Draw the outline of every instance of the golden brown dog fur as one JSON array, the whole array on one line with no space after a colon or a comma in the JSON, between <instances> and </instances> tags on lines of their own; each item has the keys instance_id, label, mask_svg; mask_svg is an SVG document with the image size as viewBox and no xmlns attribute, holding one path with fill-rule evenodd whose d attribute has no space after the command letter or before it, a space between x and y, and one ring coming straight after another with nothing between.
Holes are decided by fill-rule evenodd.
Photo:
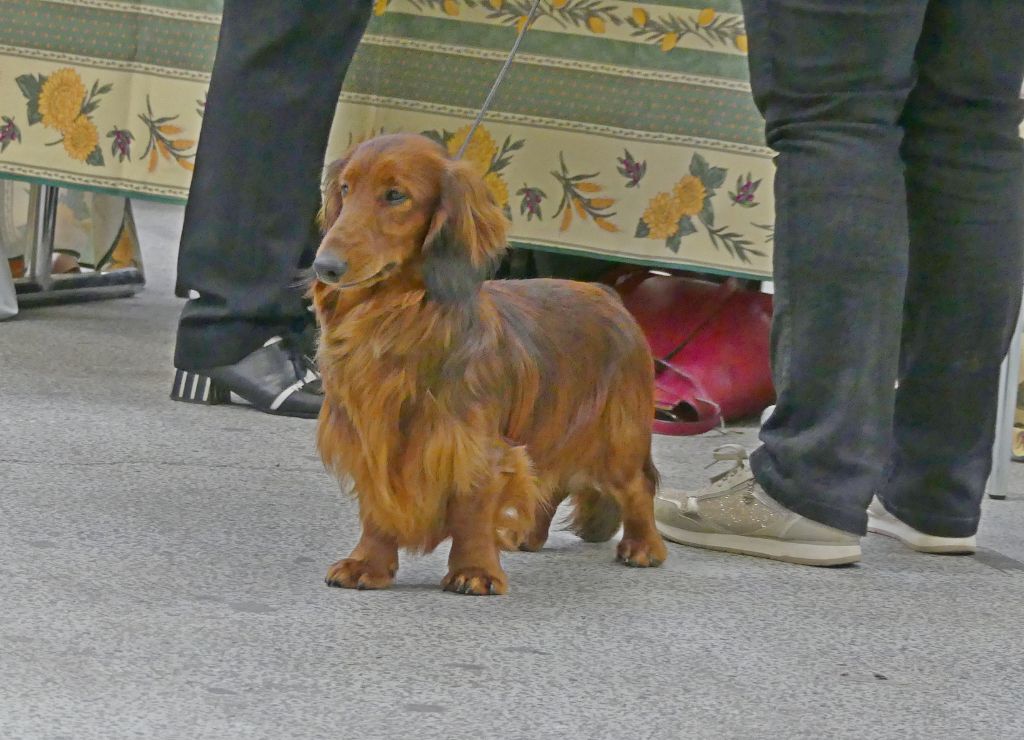
<instances>
[{"instance_id":1,"label":"golden brown dog fur","mask_svg":"<svg viewBox=\"0 0 1024 740\"><path fill-rule=\"evenodd\" d=\"M445 589L466 593L506 593L507 580L499 562L499 546L538 550L546 540L554 508L567 496L575 497L575 529L585 540L606 540L624 523L618 559L635 566L659 565L667 552L653 525L652 503L657 475L650 456L653 376L653 360L641 331L616 297L601 286L557 280L485 281L506 248L507 220L490 197L483 180L466 164L451 160L442 148L424 136L396 135L370 139L328 168L323 216L325 234L319 251L345 260L349 269L335 285L316 280L312 293L321 328L319 359L326 394L317 438L328 469L353 481L364 532L352 555L329 568L327 583L344 587L379 588L390 585L398 565L398 548L429 551L446 538L453 538Z\"/></svg>"}]
</instances>

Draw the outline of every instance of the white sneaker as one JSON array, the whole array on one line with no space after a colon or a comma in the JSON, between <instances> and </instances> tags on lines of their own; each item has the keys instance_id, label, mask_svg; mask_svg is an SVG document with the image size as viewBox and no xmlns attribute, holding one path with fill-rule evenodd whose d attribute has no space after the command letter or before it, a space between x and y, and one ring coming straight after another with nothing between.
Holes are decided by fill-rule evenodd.
<instances>
[{"instance_id":1,"label":"white sneaker","mask_svg":"<svg viewBox=\"0 0 1024 740\"><path fill-rule=\"evenodd\" d=\"M715 450L716 461L735 461L735 467L713 478L710 486L698 492L664 492L656 496L654 509L657 530L667 539L680 544L762 557L805 565L830 566L850 564L861 560L861 549L858 536L819 523L789 510L769 497L757 482L745 462L748 453L738 445L726 445Z\"/></svg>"},{"instance_id":2,"label":"white sneaker","mask_svg":"<svg viewBox=\"0 0 1024 740\"><path fill-rule=\"evenodd\" d=\"M974 554L977 548L975 536L957 538L928 535L917 530L908 525L889 512L878 499L874 497L868 509L868 531L875 533L885 535L899 540L909 547L919 552L938 554Z\"/></svg>"}]
</instances>

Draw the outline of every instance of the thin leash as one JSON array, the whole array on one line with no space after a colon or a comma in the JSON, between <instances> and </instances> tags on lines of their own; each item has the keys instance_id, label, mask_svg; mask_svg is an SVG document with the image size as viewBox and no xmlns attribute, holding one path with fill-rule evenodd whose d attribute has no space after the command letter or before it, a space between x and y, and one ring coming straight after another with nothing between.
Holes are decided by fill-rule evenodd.
<instances>
[{"instance_id":1,"label":"thin leash","mask_svg":"<svg viewBox=\"0 0 1024 740\"><path fill-rule=\"evenodd\" d=\"M534 20L539 9L541 0L534 0L533 4L529 13L519 32L512 48L489 91L480 110L470 128L469 132L457 153L455 159L462 158L472 138L483 119L493 100L497 91L504 79L518 51L524 37Z\"/></svg>"}]
</instances>

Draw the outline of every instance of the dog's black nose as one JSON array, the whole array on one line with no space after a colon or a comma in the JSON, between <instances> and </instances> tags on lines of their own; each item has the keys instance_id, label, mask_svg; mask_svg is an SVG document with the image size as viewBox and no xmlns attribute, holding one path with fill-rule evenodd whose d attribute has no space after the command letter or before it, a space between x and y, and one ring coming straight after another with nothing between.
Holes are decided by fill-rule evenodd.
<instances>
[{"instance_id":1,"label":"dog's black nose","mask_svg":"<svg viewBox=\"0 0 1024 740\"><path fill-rule=\"evenodd\" d=\"M313 268L319 280L325 283L332 284L338 283L346 272L348 267L347 262L329 253L318 255L313 262Z\"/></svg>"}]
</instances>

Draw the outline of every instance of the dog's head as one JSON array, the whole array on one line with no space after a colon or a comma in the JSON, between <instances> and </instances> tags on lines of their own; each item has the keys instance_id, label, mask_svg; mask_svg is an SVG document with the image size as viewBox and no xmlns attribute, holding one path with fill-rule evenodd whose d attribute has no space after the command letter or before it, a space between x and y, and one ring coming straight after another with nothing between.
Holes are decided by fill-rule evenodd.
<instances>
[{"instance_id":1,"label":"dog's head","mask_svg":"<svg viewBox=\"0 0 1024 740\"><path fill-rule=\"evenodd\" d=\"M420 135L401 134L376 137L360 145L327 167L321 218L324 235L313 265L320 291L340 291L382 284L424 289L430 298L444 302L460 301L474 295L480 284L493 272L506 248L507 221L480 175L464 162L452 160L442 146Z\"/></svg>"}]
</instances>

